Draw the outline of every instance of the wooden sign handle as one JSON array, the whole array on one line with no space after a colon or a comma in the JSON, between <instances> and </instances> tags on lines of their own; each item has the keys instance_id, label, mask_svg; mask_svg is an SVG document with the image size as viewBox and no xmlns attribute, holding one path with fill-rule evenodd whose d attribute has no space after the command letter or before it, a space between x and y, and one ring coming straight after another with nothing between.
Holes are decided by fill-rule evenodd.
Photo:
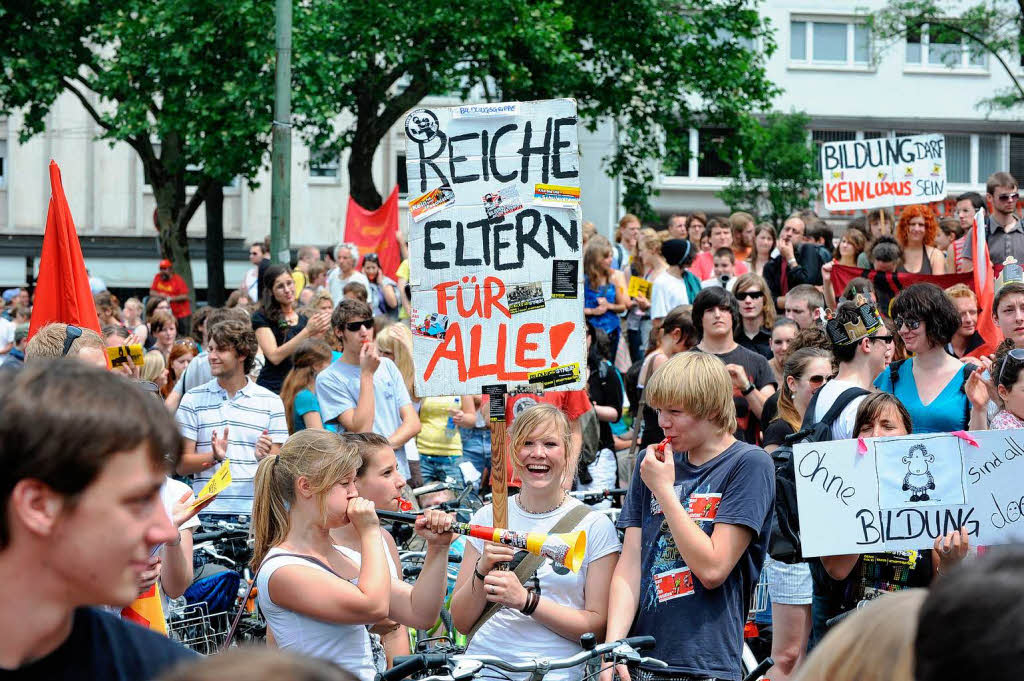
<instances>
[{"instance_id":1,"label":"wooden sign handle","mask_svg":"<svg viewBox=\"0 0 1024 681\"><path fill-rule=\"evenodd\" d=\"M508 527L508 509L507 462L508 450L507 422L501 421L493 423L491 438L491 468L490 481L492 493L493 513L493 525L497 527Z\"/></svg>"}]
</instances>

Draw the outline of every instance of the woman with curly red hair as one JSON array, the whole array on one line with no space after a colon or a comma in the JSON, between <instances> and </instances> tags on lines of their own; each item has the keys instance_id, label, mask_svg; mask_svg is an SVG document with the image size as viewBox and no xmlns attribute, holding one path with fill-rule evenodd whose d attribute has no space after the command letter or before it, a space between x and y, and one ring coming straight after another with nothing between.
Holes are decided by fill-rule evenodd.
<instances>
[{"instance_id":1,"label":"woman with curly red hair","mask_svg":"<svg viewBox=\"0 0 1024 681\"><path fill-rule=\"evenodd\" d=\"M945 255L938 249L933 247L939 227L936 218L930 207L926 205L913 205L905 208L901 213L896 231L896 237L903 249L903 261L898 271L911 273L930 274L945 274Z\"/></svg>"}]
</instances>

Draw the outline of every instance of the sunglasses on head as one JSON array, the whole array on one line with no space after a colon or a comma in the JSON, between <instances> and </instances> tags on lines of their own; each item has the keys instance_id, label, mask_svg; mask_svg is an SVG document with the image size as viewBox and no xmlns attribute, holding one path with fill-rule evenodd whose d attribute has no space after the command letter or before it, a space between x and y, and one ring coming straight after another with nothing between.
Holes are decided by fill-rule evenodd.
<instances>
[{"instance_id":1,"label":"sunglasses on head","mask_svg":"<svg viewBox=\"0 0 1024 681\"><path fill-rule=\"evenodd\" d=\"M747 291L736 293L735 296L737 300L742 301L748 299L758 300L764 297L764 292L757 290L759 291Z\"/></svg>"},{"instance_id":2,"label":"sunglasses on head","mask_svg":"<svg viewBox=\"0 0 1024 681\"><path fill-rule=\"evenodd\" d=\"M1020 348L1014 348L1008 352L1000 369L997 385L1003 385L1003 377L1006 369L1012 360L1019 362L1024 362L1024 349ZM1012 386L1003 386L1007 388Z\"/></svg>"},{"instance_id":3,"label":"sunglasses on head","mask_svg":"<svg viewBox=\"0 0 1024 681\"><path fill-rule=\"evenodd\" d=\"M194 340L190 338L182 338L174 341L174 346L184 346L196 349L196 344Z\"/></svg>"},{"instance_id":4,"label":"sunglasses on head","mask_svg":"<svg viewBox=\"0 0 1024 681\"><path fill-rule=\"evenodd\" d=\"M356 332L363 328L368 329L373 328L374 324L373 319L365 319L367 320L345 322L345 329L351 332Z\"/></svg>"},{"instance_id":5,"label":"sunglasses on head","mask_svg":"<svg viewBox=\"0 0 1024 681\"><path fill-rule=\"evenodd\" d=\"M63 357L67 356L74 341L82 335L82 329L73 325L67 325L66 329L66 333L61 356Z\"/></svg>"},{"instance_id":6,"label":"sunglasses on head","mask_svg":"<svg viewBox=\"0 0 1024 681\"><path fill-rule=\"evenodd\" d=\"M369 253L364 256L364 262L370 262L379 263L379 256L375 253Z\"/></svg>"},{"instance_id":7,"label":"sunglasses on head","mask_svg":"<svg viewBox=\"0 0 1024 681\"><path fill-rule=\"evenodd\" d=\"M894 320L895 329L898 331L904 324L910 331L917 330L923 321L917 319L897 317Z\"/></svg>"}]
</instances>

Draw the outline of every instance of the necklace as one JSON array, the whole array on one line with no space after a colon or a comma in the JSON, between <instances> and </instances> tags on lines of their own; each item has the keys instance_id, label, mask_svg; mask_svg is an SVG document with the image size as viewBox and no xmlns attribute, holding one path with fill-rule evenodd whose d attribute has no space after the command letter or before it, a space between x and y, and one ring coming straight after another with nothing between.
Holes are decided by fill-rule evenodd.
<instances>
[{"instance_id":1,"label":"necklace","mask_svg":"<svg viewBox=\"0 0 1024 681\"><path fill-rule=\"evenodd\" d=\"M523 512L535 515L541 515L549 513L557 509L563 504L567 497L565 492L563 489L560 501L551 508L541 511L531 511L524 506L521 500L521 494L515 495L516 503Z\"/></svg>"}]
</instances>

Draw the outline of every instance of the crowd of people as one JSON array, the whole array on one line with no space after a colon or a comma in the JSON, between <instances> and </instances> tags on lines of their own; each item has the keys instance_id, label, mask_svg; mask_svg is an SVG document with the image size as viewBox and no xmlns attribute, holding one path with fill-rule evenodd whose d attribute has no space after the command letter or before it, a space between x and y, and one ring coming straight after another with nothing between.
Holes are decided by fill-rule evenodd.
<instances>
[{"instance_id":1,"label":"crowd of people","mask_svg":"<svg viewBox=\"0 0 1024 681\"><path fill-rule=\"evenodd\" d=\"M1021 660L1015 641L974 633L999 613L1003 630L1022 625L1023 560L1020 547L979 556L963 527L937 538L931 550L790 559L769 553L777 491L774 456L808 425L825 424L828 440L1024 427L1024 278L1002 277L990 309L1004 340L994 355L976 356L980 303L970 287L916 283L900 291L885 310L873 306L872 278L858 278L838 297L829 285L833 266L929 274L971 271L974 210L990 204L986 235L994 265L1024 252L1015 179L996 172L986 192L958 197L955 223L920 205L853 219L837 244L828 225L809 212L790 216L778 232L747 214L670 216L665 229L644 228L634 215L623 216L611 241L586 224L582 243L588 372L584 390L509 394L505 405L515 490L508 497L509 529L551 533L586 530L586 558L576 574L474 538L466 547L449 608L456 628L472 635L468 652L524 659L570 655L587 631L610 640L649 633L666 668L604 665L603 680L740 679L740 651L755 586L764 570L770 598L772 679L882 679L930 681L966 675L1010 679ZM418 396L413 378L407 256L392 281L375 256L347 243L332 249L300 248L293 268L270 264L264 243L250 246L251 268L225 307L191 310L188 292L165 260L145 301L97 291L95 301L102 332L54 322L28 338L29 291L5 291L0 333L0 462L6 469L0 555L6 638L0 645L0 668L32 678L99 678L150 679L190 655L182 647L86 606L125 606L156 584L165 600L180 595L192 578L192 533L199 524L250 517L259 604L279 649L333 663L365 681L410 649L405 627L432 626L445 594L451 517L435 509L420 516L415 528L427 547L416 585L404 583L394 538L380 527L374 509L397 509L406 490L433 481L472 485L490 467L490 406L486 395ZM616 523L566 492L628 487ZM227 462L232 482L213 499L197 505L195 496ZM143 362L109 366L107 349L144 345ZM829 633L826 622L881 596ZM477 510L471 523L493 525L493 508ZM582 678L580 669L551 673L563 681Z\"/></svg>"}]
</instances>

